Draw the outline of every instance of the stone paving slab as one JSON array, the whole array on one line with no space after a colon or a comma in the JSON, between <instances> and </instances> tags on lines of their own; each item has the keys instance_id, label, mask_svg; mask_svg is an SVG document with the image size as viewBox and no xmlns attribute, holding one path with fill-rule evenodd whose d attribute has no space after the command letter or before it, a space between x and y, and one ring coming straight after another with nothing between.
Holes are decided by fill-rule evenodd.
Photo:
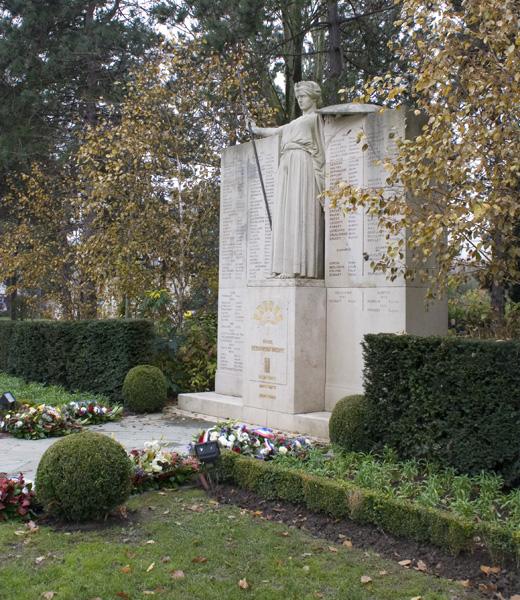
<instances>
[{"instance_id":1,"label":"stone paving slab","mask_svg":"<svg viewBox=\"0 0 520 600\"><path fill-rule=\"evenodd\" d=\"M156 439L164 442L167 447L180 451L185 449L191 441L194 434L202 428L212 426L208 422L176 414L171 410L164 414L157 414L128 416L119 421L86 427L85 430L99 432L113 437L129 450L143 447L144 442ZM60 438L49 438L38 440L28 440L18 439L8 435L0 434L0 473L6 473L11 476L16 476L22 471L27 479L34 480L37 467L40 459L45 450Z\"/></svg>"}]
</instances>

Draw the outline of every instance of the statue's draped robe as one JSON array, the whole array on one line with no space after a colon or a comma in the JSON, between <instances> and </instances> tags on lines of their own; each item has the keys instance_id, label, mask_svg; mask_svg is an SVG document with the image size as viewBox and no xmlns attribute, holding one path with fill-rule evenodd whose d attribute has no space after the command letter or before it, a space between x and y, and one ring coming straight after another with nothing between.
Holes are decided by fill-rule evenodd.
<instances>
[{"instance_id":1,"label":"statue's draped robe","mask_svg":"<svg viewBox=\"0 0 520 600\"><path fill-rule=\"evenodd\" d=\"M280 162L277 174L273 219L272 246L272 272L290 277L323 278L324 233L323 212L317 197L324 187L324 168L325 158L321 117L314 112L300 117L282 127L280 145Z\"/></svg>"}]
</instances>

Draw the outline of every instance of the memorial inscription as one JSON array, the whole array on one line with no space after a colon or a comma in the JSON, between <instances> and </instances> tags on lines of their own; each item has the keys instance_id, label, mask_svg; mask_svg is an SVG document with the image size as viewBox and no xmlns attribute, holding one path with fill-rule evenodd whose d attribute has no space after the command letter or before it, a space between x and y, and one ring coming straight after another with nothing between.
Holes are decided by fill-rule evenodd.
<instances>
[{"instance_id":1,"label":"memorial inscription","mask_svg":"<svg viewBox=\"0 0 520 600\"><path fill-rule=\"evenodd\" d=\"M263 280L271 276L271 239L272 235L268 219L253 149L249 147L247 157L247 173L248 177L247 202L248 223L247 228L247 277L248 281ZM274 201L275 178L279 155L279 141L277 137L271 137L256 141L258 155L268 203L272 214L274 209L273 205Z\"/></svg>"}]
</instances>

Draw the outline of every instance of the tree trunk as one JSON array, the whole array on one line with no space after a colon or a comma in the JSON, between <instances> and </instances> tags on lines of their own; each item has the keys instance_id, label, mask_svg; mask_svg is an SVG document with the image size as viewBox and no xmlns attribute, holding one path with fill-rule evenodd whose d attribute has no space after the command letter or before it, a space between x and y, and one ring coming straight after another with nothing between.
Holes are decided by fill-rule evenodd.
<instances>
[{"instance_id":1,"label":"tree trunk","mask_svg":"<svg viewBox=\"0 0 520 600\"><path fill-rule=\"evenodd\" d=\"M302 30L302 13L303 9L300 2L295 2L290 5L282 8L282 16L285 46L285 53L286 57L285 61L285 110L288 120L292 120L302 113L295 101L294 88L294 84L302 80L303 50L304 33Z\"/></svg>"},{"instance_id":2,"label":"tree trunk","mask_svg":"<svg viewBox=\"0 0 520 600\"><path fill-rule=\"evenodd\" d=\"M96 94L96 59L93 53L93 49L90 49L86 59L86 69L87 73L86 86L84 93L85 111L84 116L86 124L91 128L97 123ZM94 283L86 274L82 286L81 301L81 319L96 319L98 315L97 302L97 291ZM97 2L95 0L90 2L87 6L85 17L85 31L88 38L93 26ZM83 223L83 235L86 239L91 235L92 229L92 221L93 217L87 212L85 219Z\"/></svg>"},{"instance_id":3,"label":"tree trunk","mask_svg":"<svg viewBox=\"0 0 520 600\"><path fill-rule=\"evenodd\" d=\"M312 36L315 55L314 58L314 67L313 71L314 79L321 87L323 85L325 48L325 33L323 28L312 32Z\"/></svg>"},{"instance_id":4,"label":"tree trunk","mask_svg":"<svg viewBox=\"0 0 520 600\"><path fill-rule=\"evenodd\" d=\"M10 320L14 320L13 321L18 319L17 302L17 290L14 290L9 294L8 299L8 304L9 316Z\"/></svg>"},{"instance_id":5,"label":"tree trunk","mask_svg":"<svg viewBox=\"0 0 520 600\"><path fill-rule=\"evenodd\" d=\"M343 71L343 59L341 43L341 39L340 20L338 12L338 4L337 0L327 0L328 26L329 39L328 58L328 75L330 79L336 79L340 77Z\"/></svg>"},{"instance_id":6,"label":"tree trunk","mask_svg":"<svg viewBox=\"0 0 520 600\"><path fill-rule=\"evenodd\" d=\"M494 324L495 334L501 335L503 331L505 323L505 316L506 296L505 287L502 282L498 282L494 280L491 285L490 293Z\"/></svg>"}]
</instances>

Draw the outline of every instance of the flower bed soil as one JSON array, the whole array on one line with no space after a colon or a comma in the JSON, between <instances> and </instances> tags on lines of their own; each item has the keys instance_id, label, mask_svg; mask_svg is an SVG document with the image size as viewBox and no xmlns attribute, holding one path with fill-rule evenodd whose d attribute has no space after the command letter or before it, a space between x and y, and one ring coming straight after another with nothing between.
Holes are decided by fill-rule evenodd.
<instances>
[{"instance_id":1,"label":"flower bed soil","mask_svg":"<svg viewBox=\"0 0 520 600\"><path fill-rule=\"evenodd\" d=\"M467 581L470 587L484 593L494 600L506 600L515 594L520 594L520 570L513 564L494 565L488 553L481 548L471 554L462 553L455 557L430 544L415 542L390 535L373 526L356 523L348 519L336 519L323 514L315 513L303 507L284 502L265 500L253 492L228 485L220 485L215 488L213 495L220 503L236 505L255 512L260 518L280 522L305 530L313 535L342 544L349 539L354 547L373 551L386 558L397 561L411 560L409 567L423 571L426 564L426 573L458 581ZM500 566L500 572L486 574L481 570L482 566Z\"/></svg>"}]
</instances>

